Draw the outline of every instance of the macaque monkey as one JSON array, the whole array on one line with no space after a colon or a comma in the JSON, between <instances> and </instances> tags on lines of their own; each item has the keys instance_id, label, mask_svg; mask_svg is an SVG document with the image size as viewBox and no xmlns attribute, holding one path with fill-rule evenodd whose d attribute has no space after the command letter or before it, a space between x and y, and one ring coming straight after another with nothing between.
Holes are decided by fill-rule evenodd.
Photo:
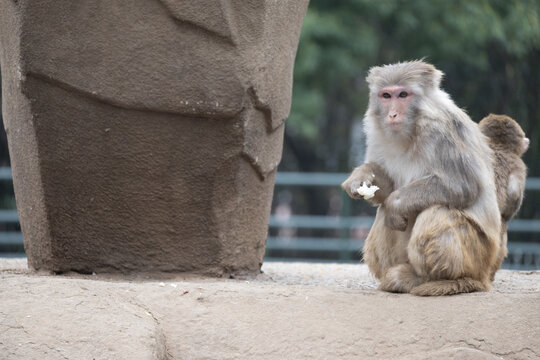
<instances>
[{"instance_id":1,"label":"macaque monkey","mask_svg":"<svg viewBox=\"0 0 540 360\"><path fill-rule=\"evenodd\" d=\"M419 60L372 68L367 76L370 92L369 105L363 121L367 140L366 160L341 186L352 198L359 198L358 187L364 183L380 187L369 201L373 204L379 205L374 223L366 240L363 251L364 259L371 271L380 281L380 289L384 291L410 293L417 295L443 295L490 290L490 273L498 257L501 229L501 217L498 208L492 161L492 152L478 126L450 98L439 86L443 73L430 64Z\"/></svg>"},{"instance_id":2,"label":"macaque monkey","mask_svg":"<svg viewBox=\"0 0 540 360\"><path fill-rule=\"evenodd\" d=\"M504 115L499 115L491 114L480 121L479 126L482 133L487 136L489 145L493 152L493 164L495 175L495 183L497 191L497 196L502 222L501 236L499 254L491 275L492 281L497 270L498 270L507 254L507 227L506 223L515 215L521 206L524 194L527 171L527 167L520 157L525 153L529 146L529 140L522 129L516 121L509 117Z\"/></svg>"},{"instance_id":3,"label":"macaque monkey","mask_svg":"<svg viewBox=\"0 0 540 360\"><path fill-rule=\"evenodd\" d=\"M494 161L495 182L497 190L497 195L500 212L503 220L508 221L515 215L521 206L523 198L527 172L527 167L520 157L525 153L529 146L529 140L520 126L516 121L505 115L499 115L491 114L480 121L479 126L482 133L487 136L489 145L493 151Z\"/></svg>"}]
</instances>

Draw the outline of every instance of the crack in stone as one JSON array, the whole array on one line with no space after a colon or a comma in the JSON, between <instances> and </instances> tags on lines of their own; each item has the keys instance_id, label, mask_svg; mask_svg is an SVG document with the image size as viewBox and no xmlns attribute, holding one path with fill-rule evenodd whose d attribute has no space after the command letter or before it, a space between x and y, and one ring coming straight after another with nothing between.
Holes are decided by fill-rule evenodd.
<instances>
[{"instance_id":1,"label":"crack in stone","mask_svg":"<svg viewBox=\"0 0 540 360\"><path fill-rule=\"evenodd\" d=\"M525 347L521 349L516 351L502 352L495 352L492 354L499 356L517 355L521 353L526 351L530 351L535 357L540 358L540 354L536 352L532 349L529 347Z\"/></svg>"},{"instance_id":2,"label":"crack in stone","mask_svg":"<svg viewBox=\"0 0 540 360\"><path fill-rule=\"evenodd\" d=\"M503 356L516 355L526 351L530 351L536 357L540 358L540 354L539 354L529 347L525 347L520 349L516 351L500 352L493 351L486 349L480 344L476 344L466 340L461 340L454 344L459 345L465 345L475 350L480 351L487 354L498 356ZM490 345L483 339L474 338L472 339L484 344ZM436 351L442 350L449 345L447 344Z\"/></svg>"},{"instance_id":3,"label":"crack in stone","mask_svg":"<svg viewBox=\"0 0 540 360\"><path fill-rule=\"evenodd\" d=\"M159 320L149 308L143 304L138 302L134 299L130 297L123 295L119 295L123 300L132 305L140 308L150 315L153 320L155 328L155 337L157 348L157 353L158 359L169 360L174 360L174 358L170 352L169 348L167 345L167 338L162 328ZM160 349L160 344L164 348Z\"/></svg>"}]
</instances>

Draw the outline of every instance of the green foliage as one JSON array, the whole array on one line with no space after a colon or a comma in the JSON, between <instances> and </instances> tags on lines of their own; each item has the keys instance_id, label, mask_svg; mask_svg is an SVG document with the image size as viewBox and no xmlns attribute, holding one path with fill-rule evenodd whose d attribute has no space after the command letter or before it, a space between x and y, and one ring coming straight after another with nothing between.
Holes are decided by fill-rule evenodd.
<instances>
[{"instance_id":1,"label":"green foliage","mask_svg":"<svg viewBox=\"0 0 540 360\"><path fill-rule=\"evenodd\" d=\"M536 0L434 0L430 1L418 0L350 0L346 1L312 0L305 19L296 60L292 110L287 124L286 153L281 170L349 171L350 130L353 122L361 120L367 101L367 89L364 78L370 66L424 57L447 74L443 86L452 96L458 105L466 109L476 122L489 113L505 113L517 119L532 140L531 148L525 158L532 176L540 176L540 92L538 88L540 77L540 2Z\"/></svg>"}]
</instances>

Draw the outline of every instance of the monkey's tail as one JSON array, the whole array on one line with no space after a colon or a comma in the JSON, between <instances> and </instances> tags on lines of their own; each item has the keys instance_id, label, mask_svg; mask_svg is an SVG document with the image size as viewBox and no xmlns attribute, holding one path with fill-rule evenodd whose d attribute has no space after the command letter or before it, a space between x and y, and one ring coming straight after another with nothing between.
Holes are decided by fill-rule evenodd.
<instances>
[{"instance_id":1,"label":"monkey's tail","mask_svg":"<svg viewBox=\"0 0 540 360\"><path fill-rule=\"evenodd\" d=\"M442 280L425 282L413 288L410 293L419 296L435 296L452 295L462 293L467 293L479 291L486 291L490 290L490 285L481 281L470 278L460 278L462 279L450 280Z\"/></svg>"}]
</instances>

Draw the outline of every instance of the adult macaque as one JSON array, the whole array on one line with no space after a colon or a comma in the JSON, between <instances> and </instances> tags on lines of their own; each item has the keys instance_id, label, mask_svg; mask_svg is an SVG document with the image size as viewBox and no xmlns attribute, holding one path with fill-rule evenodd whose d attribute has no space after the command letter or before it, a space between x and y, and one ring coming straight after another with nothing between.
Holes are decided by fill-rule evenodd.
<instances>
[{"instance_id":1,"label":"adult macaque","mask_svg":"<svg viewBox=\"0 0 540 360\"><path fill-rule=\"evenodd\" d=\"M416 295L443 295L490 290L490 273L499 252L501 221L498 207L490 149L478 127L450 98L439 86L443 73L424 61L414 61L372 68L367 78L370 91L369 106L363 121L367 138L366 163L355 170L342 186L352 197L357 197L357 185L368 182L379 187L380 195L373 198L371 203L380 204L373 226L366 240L363 252L365 261L374 275L380 280L380 289L392 292L409 292Z\"/></svg>"},{"instance_id":2,"label":"adult macaque","mask_svg":"<svg viewBox=\"0 0 540 360\"><path fill-rule=\"evenodd\" d=\"M521 206L524 194L527 172L527 168L521 157L525 153L529 146L529 139L525 137L525 133L517 122L511 118L505 115L499 115L491 114L480 121L479 126L482 133L487 136L489 145L493 152L493 164L495 175L495 183L497 190L497 196L502 222L500 245L499 254L491 274L492 280L495 273L500 267L507 254L507 227L506 223L515 215Z\"/></svg>"}]
</instances>

